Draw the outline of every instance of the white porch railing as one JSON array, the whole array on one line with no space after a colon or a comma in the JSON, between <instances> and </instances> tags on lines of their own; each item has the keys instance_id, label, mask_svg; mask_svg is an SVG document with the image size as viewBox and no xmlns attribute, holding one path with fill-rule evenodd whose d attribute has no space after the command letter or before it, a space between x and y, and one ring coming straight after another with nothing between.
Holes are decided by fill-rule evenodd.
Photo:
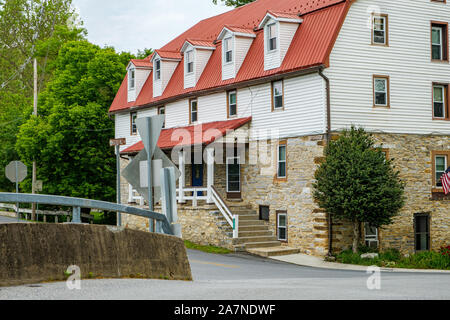
<instances>
[{"instance_id":1,"label":"white porch railing","mask_svg":"<svg viewBox=\"0 0 450 320\"><path fill-rule=\"evenodd\" d=\"M133 189L133 188L130 183L129 186L129 191L128 195L129 195L128 199L128 203L137 203L141 206L144 206L144 199L137 191Z\"/></svg>"},{"instance_id":2,"label":"white porch railing","mask_svg":"<svg viewBox=\"0 0 450 320\"><path fill-rule=\"evenodd\" d=\"M239 220L239 216L237 215L233 215L229 208L214 186L211 186L211 193L212 199L219 210L233 229L233 238L238 238Z\"/></svg>"},{"instance_id":3,"label":"white porch railing","mask_svg":"<svg viewBox=\"0 0 450 320\"><path fill-rule=\"evenodd\" d=\"M192 202L193 207L197 207L198 203L199 200L206 201L208 200L208 188L198 187L194 187L190 188L183 188L181 192L183 193L181 195L180 193L180 189L177 189L177 199L179 203L183 203L187 200L191 200ZM204 195L198 195L201 191ZM185 194L188 193L188 195Z\"/></svg>"}]
</instances>

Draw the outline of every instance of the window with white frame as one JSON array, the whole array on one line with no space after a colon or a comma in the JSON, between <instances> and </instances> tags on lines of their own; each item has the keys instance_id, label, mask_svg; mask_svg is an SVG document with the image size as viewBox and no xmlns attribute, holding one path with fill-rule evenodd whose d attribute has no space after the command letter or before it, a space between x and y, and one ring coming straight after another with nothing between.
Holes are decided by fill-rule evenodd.
<instances>
[{"instance_id":1,"label":"window with white frame","mask_svg":"<svg viewBox=\"0 0 450 320\"><path fill-rule=\"evenodd\" d=\"M135 70L134 68L129 70L129 90L131 90L135 88Z\"/></svg>"},{"instance_id":2,"label":"window with white frame","mask_svg":"<svg viewBox=\"0 0 450 320\"><path fill-rule=\"evenodd\" d=\"M277 214L277 236L279 241L286 241L288 240L287 229L287 214L286 212L278 211Z\"/></svg>"},{"instance_id":3,"label":"window with white frame","mask_svg":"<svg viewBox=\"0 0 450 320\"><path fill-rule=\"evenodd\" d=\"M162 106L158 107L157 112L158 110L158 115L164 115L165 117L165 106ZM165 119L164 117L163 128L165 128Z\"/></svg>"},{"instance_id":4,"label":"window with white frame","mask_svg":"<svg viewBox=\"0 0 450 320\"><path fill-rule=\"evenodd\" d=\"M387 16L383 15L378 15L380 16L373 16L373 26L372 43L374 44L387 45L388 40L387 42L388 37L387 32L388 28L387 21L388 21Z\"/></svg>"},{"instance_id":5,"label":"window with white frame","mask_svg":"<svg viewBox=\"0 0 450 320\"><path fill-rule=\"evenodd\" d=\"M368 247L373 248L377 248L379 244L378 229L379 228L374 227L368 223L366 223L364 228L365 234L365 245Z\"/></svg>"},{"instance_id":6,"label":"window with white frame","mask_svg":"<svg viewBox=\"0 0 450 320\"><path fill-rule=\"evenodd\" d=\"M155 80L160 80L161 78L161 61L162 60L158 59L156 60L155 61Z\"/></svg>"},{"instance_id":7,"label":"window with white frame","mask_svg":"<svg viewBox=\"0 0 450 320\"><path fill-rule=\"evenodd\" d=\"M444 28L441 26L433 26L432 29L432 59L435 60L443 60L444 48L443 44L443 40Z\"/></svg>"},{"instance_id":8,"label":"window with white frame","mask_svg":"<svg viewBox=\"0 0 450 320\"><path fill-rule=\"evenodd\" d=\"M437 187L441 188L443 185L441 179L448 167L448 159L446 155L436 155L435 158L435 174L436 180L435 178L436 183L436 187Z\"/></svg>"},{"instance_id":9,"label":"window with white frame","mask_svg":"<svg viewBox=\"0 0 450 320\"><path fill-rule=\"evenodd\" d=\"M136 122L137 116L137 112L132 112L130 115L130 119L131 133L129 134L134 135L138 134L137 133L137 127Z\"/></svg>"},{"instance_id":10,"label":"window with white frame","mask_svg":"<svg viewBox=\"0 0 450 320\"><path fill-rule=\"evenodd\" d=\"M267 43L268 45L267 50L269 51L273 51L277 49L277 44L278 32L277 25L278 24L274 23L267 26Z\"/></svg>"},{"instance_id":11,"label":"window with white frame","mask_svg":"<svg viewBox=\"0 0 450 320\"><path fill-rule=\"evenodd\" d=\"M278 178L283 179L287 178L287 149L286 142L281 142L278 146L278 153L277 176Z\"/></svg>"},{"instance_id":12,"label":"window with white frame","mask_svg":"<svg viewBox=\"0 0 450 320\"><path fill-rule=\"evenodd\" d=\"M228 113L229 117L232 117L237 116L237 92L234 90L228 92Z\"/></svg>"},{"instance_id":13,"label":"window with white frame","mask_svg":"<svg viewBox=\"0 0 450 320\"><path fill-rule=\"evenodd\" d=\"M224 40L224 46L223 44L224 52L224 62L227 63L231 63L233 60L233 46L232 37L230 37L225 39Z\"/></svg>"},{"instance_id":14,"label":"window with white frame","mask_svg":"<svg viewBox=\"0 0 450 320\"><path fill-rule=\"evenodd\" d=\"M447 115L446 114L447 96L446 98L447 89L448 87L444 85L436 84L434 85L433 86L433 116L434 118L445 119Z\"/></svg>"},{"instance_id":15,"label":"window with white frame","mask_svg":"<svg viewBox=\"0 0 450 320\"><path fill-rule=\"evenodd\" d=\"M373 79L374 85L374 106L381 106L385 107L389 106L389 78L386 76L374 76L374 81Z\"/></svg>"},{"instance_id":16,"label":"window with white frame","mask_svg":"<svg viewBox=\"0 0 450 320\"><path fill-rule=\"evenodd\" d=\"M186 64L186 73L188 74L193 72L194 70L194 54L193 50L189 50L191 51L187 51L185 56Z\"/></svg>"},{"instance_id":17,"label":"window with white frame","mask_svg":"<svg viewBox=\"0 0 450 320\"><path fill-rule=\"evenodd\" d=\"M190 123L196 123L198 120L198 104L197 99L191 99L190 102Z\"/></svg>"},{"instance_id":18,"label":"window with white frame","mask_svg":"<svg viewBox=\"0 0 450 320\"><path fill-rule=\"evenodd\" d=\"M284 105L283 90L284 88L283 81L277 81L272 83L272 95L273 99L272 104L272 109L274 110L278 110L283 109Z\"/></svg>"}]
</instances>

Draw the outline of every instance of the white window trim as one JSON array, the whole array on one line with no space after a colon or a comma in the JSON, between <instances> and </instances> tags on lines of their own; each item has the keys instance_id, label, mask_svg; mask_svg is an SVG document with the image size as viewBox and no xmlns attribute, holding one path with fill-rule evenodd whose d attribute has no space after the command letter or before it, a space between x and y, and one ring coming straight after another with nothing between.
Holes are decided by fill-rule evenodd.
<instances>
[{"instance_id":1,"label":"white window trim","mask_svg":"<svg viewBox=\"0 0 450 320\"><path fill-rule=\"evenodd\" d=\"M266 48L266 53L273 53L278 51L279 47L279 24L278 22L274 22L266 25L266 39L267 43ZM275 43L276 47L275 49L270 49L270 39L271 41L270 35L271 37L270 31L270 27L272 26L275 25L276 29L276 35L275 39L276 39Z\"/></svg>"},{"instance_id":2,"label":"white window trim","mask_svg":"<svg viewBox=\"0 0 450 320\"><path fill-rule=\"evenodd\" d=\"M155 62L155 75L154 77L155 81L160 81L161 79L161 59L156 59ZM159 61L159 70L157 67ZM158 74L159 71L159 77L157 76Z\"/></svg>"},{"instance_id":3,"label":"white window trim","mask_svg":"<svg viewBox=\"0 0 450 320\"><path fill-rule=\"evenodd\" d=\"M239 167L241 166L239 157L227 157L226 160L226 187L227 193L240 193L241 191L241 172L239 172L239 191L230 191L229 188L229 177L228 173L229 173L228 167L230 160L234 160L233 161L237 159L237 161L239 165Z\"/></svg>"},{"instance_id":4,"label":"white window trim","mask_svg":"<svg viewBox=\"0 0 450 320\"><path fill-rule=\"evenodd\" d=\"M442 27L434 26L432 27L432 31L437 30L439 31L440 37L440 43L433 43L433 38L432 41L432 46L436 46L439 45L440 49L440 58L438 59L433 59L436 60L443 60L444 56L444 49L443 40L444 30Z\"/></svg>"},{"instance_id":5,"label":"white window trim","mask_svg":"<svg viewBox=\"0 0 450 320\"><path fill-rule=\"evenodd\" d=\"M277 161L277 178L283 179L287 178L287 145L285 144L280 144L279 146L278 144ZM279 175L280 171L280 163L284 163L285 165L285 174L286 175L282 176ZM285 160L280 160L280 150L281 148L285 148Z\"/></svg>"},{"instance_id":6,"label":"white window trim","mask_svg":"<svg viewBox=\"0 0 450 320\"><path fill-rule=\"evenodd\" d=\"M445 87L442 85L433 85L433 118L438 119L446 119L447 114L446 113L446 104ZM443 117L439 117L435 116L435 102L436 104L434 92L435 88L440 88L442 91L442 95L443 99L440 103L444 104L443 105Z\"/></svg>"},{"instance_id":7,"label":"white window trim","mask_svg":"<svg viewBox=\"0 0 450 320\"><path fill-rule=\"evenodd\" d=\"M448 167L448 160L449 160L447 156L445 155L438 155L440 154L436 155L434 161L435 161L434 165L435 169L434 175L436 176L436 181L434 187L435 188L444 188L441 186L437 186L437 185L439 181L437 177L437 173L442 171L439 171L437 171L437 158L439 158L443 157L444 159L444 172L443 170L442 173L441 177L444 174Z\"/></svg>"},{"instance_id":8,"label":"white window trim","mask_svg":"<svg viewBox=\"0 0 450 320\"><path fill-rule=\"evenodd\" d=\"M194 73L195 69L195 65L194 60L195 62L195 56L194 49L186 51L185 68L185 74L188 75L192 75ZM191 60L192 66L192 71L189 72L188 69L189 62L187 58L189 55L190 53L191 55L192 62Z\"/></svg>"},{"instance_id":9,"label":"white window trim","mask_svg":"<svg viewBox=\"0 0 450 320\"><path fill-rule=\"evenodd\" d=\"M287 213L277 213L277 239L280 241L287 241L288 239L287 229L288 221ZM281 216L285 216L285 219L286 225L281 227L280 224L280 218ZM281 229L285 229L285 235L286 237L284 239L280 237L280 233L279 230Z\"/></svg>"},{"instance_id":10,"label":"white window trim","mask_svg":"<svg viewBox=\"0 0 450 320\"><path fill-rule=\"evenodd\" d=\"M386 45L386 36L387 24L386 22L387 20L385 16L380 16L374 15L373 18L373 29L372 27L373 36L372 34L373 39L373 43L376 44L382 45ZM384 35L383 40L384 38L384 42L382 43L376 42L375 39L375 31L382 31ZM384 30L377 30L376 27L375 20L378 19L382 19L383 23Z\"/></svg>"},{"instance_id":11,"label":"white window trim","mask_svg":"<svg viewBox=\"0 0 450 320\"><path fill-rule=\"evenodd\" d=\"M281 80L273 82L272 88L273 94L273 109L276 110L282 110L284 107L284 85L283 80ZM277 83L280 83L281 85L281 95L275 95L275 87ZM276 98L281 96L282 98L282 105L278 107L276 105Z\"/></svg>"},{"instance_id":12,"label":"white window trim","mask_svg":"<svg viewBox=\"0 0 450 320\"><path fill-rule=\"evenodd\" d=\"M198 99L193 99L189 101L190 107L190 116L191 124L194 124L198 122L199 115L198 108ZM194 112L196 113L197 118L194 122L192 118L192 116ZM196 104L197 110L195 111L193 111L193 103L196 102Z\"/></svg>"},{"instance_id":13,"label":"white window trim","mask_svg":"<svg viewBox=\"0 0 450 320\"><path fill-rule=\"evenodd\" d=\"M375 106L386 107L388 106L388 79L386 78L378 77L374 77L374 93L375 97L374 98L374 102ZM386 97L385 101L387 102L384 104L378 104L377 101L376 94L378 93L384 93ZM376 88L376 84L377 80L381 80L385 82L385 91L377 91Z\"/></svg>"},{"instance_id":14,"label":"white window trim","mask_svg":"<svg viewBox=\"0 0 450 320\"><path fill-rule=\"evenodd\" d=\"M231 117L237 117L238 113L237 112L237 90L233 90L228 92L228 115ZM231 115L231 95L234 93L236 97L236 104L235 102L236 110L236 114Z\"/></svg>"},{"instance_id":15,"label":"white window trim","mask_svg":"<svg viewBox=\"0 0 450 320\"><path fill-rule=\"evenodd\" d=\"M131 135L135 136L136 135L138 134L137 126L136 121L138 117L138 113L136 112L131 112L130 115L131 118L130 125L131 126L130 131ZM136 132L133 132L133 115L137 115L136 116L134 119L134 127L136 128Z\"/></svg>"},{"instance_id":16,"label":"white window trim","mask_svg":"<svg viewBox=\"0 0 450 320\"><path fill-rule=\"evenodd\" d=\"M377 247L379 247L379 232L378 228L375 228L375 234L367 234L368 229L370 226L370 225L366 223L364 229L364 236L365 238L364 242L375 242L377 243Z\"/></svg>"},{"instance_id":17,"label":"white window trim","mask_svg":"<svg viewBox=\"0 0 450 320\"><path fill-rule=\"evenodd\" d=\"M235 37L231 36L226 38L223 40L224 45L223 46L223 65L229 65L234 63L234 38ZM231 59L232 60L227 62L226 59L226 54L227 52L225 48L225 44L227 40L231 40L230 41L231 50L228 48L229 49L228 52L231 51Z\"/></svg>"},{"instance_id":18,"label":"white window trim","mask_svg":"<svg viewBox=\"0 0 450 320\"><path fill-rule=\"evenodd\" d=\"M136 86L136 70L135 68L131 68L129 71L129 91L135 90ZM134 75L133 77L131 76Z\"/></svg>"}]
</instances>

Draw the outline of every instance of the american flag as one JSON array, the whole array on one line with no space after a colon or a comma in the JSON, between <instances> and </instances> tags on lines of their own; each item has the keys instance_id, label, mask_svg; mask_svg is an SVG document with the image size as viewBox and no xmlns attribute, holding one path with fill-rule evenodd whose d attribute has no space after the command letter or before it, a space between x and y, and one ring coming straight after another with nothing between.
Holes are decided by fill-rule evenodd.
<instances>
[{"instance_id":1,"label":"american flag","mask_svg":"<svg viewBox=\"0 0 450 320\"><path fill-rule=\"evenodd\" d=\"M442 183L444 191L446 195L450 193L450 166L445 172L441 178Z\"/></svg>"}]
</instances>

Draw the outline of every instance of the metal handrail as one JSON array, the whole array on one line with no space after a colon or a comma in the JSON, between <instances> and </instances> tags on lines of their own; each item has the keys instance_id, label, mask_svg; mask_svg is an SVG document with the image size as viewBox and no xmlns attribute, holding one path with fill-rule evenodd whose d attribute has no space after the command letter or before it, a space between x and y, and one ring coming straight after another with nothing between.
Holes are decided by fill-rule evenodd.
<instances>
[{"instance_id":1,"label":"metal handrail","mask_svg":"<svg viewBox=\"0 0 450 320\"><path fill-rule=\"evenodd\" d=\"M102 201L96 200L49 195L31 194L5 193L0 193L0 203L31 203L52 205L61 206L74 207L74 213L76 208L84 208L97 209L105 211L118 212L129 214L156 220L161 223L164 233L172 235L173 233L172 229L165 215L151 211L134 207Z\"/></svg>"}]
</instances>

